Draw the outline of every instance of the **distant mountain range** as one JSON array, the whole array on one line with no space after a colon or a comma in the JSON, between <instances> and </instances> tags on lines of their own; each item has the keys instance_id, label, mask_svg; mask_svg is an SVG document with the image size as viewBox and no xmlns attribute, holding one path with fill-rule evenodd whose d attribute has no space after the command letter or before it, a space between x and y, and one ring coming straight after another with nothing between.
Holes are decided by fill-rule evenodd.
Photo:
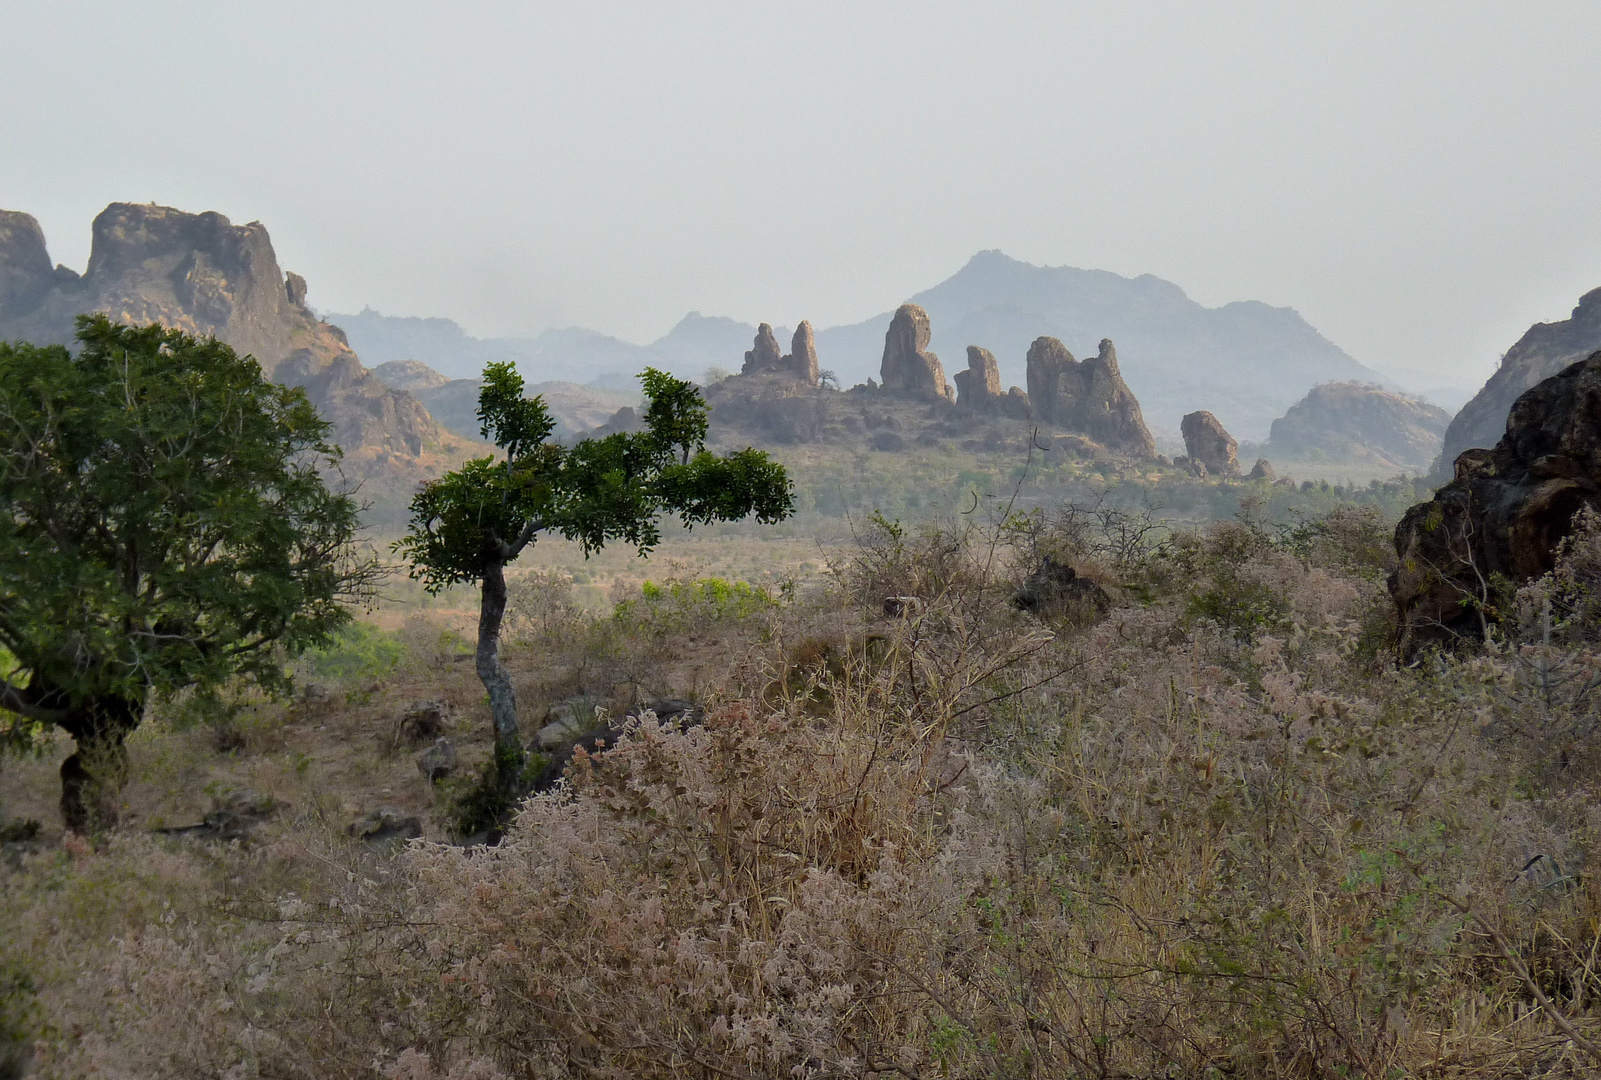
<instances>
[{"instance_id":1,"label":"distant mountain range","mask_svg":"<svg viewBox=\"0 0 1601 1080\"><path fill-rule=\"evenodd\" d=\"M965 365L965 346L981 345L995 354L1004 384L1023 385L1026 349L1037 336L1056 336L1078 355L1094 355L1102 337L1114 340L1125 376L1154 430L1176 435L1182 415L1201 408L1212 412L1238 437L1263 441L1273 421L1317 384L1336 381L1388 382L1318 333L1296 311L1247 300L1209 309L1190 299L1179 286L1151 275L1129 278L1105 271L1030 265L995 251L979 252L953 277L907 299L926 308L932 323L932 346L949 373ZM583 328L551 329L533 338L476 339L448 319L398 318L367 309L357 314L328 314L368 364L415 358L452 377L476 376L488 360L513 360L529 381L590 379L619 390L632 385L631 376L648 364L697 379L711 366L737 372L757 327L731 319L690 313L660 340L641 346ZM835 372L845 386L877 377L891 310L862 322L817 330L816 341L821 367ZM788 328L775 325L780 341L787 340Z\"/></svg>"}]
</instances>

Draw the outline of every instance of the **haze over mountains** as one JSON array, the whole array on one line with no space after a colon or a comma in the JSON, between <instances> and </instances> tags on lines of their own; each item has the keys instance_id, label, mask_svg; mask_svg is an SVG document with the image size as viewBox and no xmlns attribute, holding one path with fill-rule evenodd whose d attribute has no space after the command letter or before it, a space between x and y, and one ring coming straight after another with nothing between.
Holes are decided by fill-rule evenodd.
<instances>
[{"instance_id":1,"label":"haze over mountains","mask_svg":"<svg viewBox=\"0 0 1601 1080\"><path fill-rule=\"evenodd\" d=\"M1094 354L1102 337L1116 340L1124 374L1155 429L1176 434L1181 416L1197 409L1211 410L1242 438L1266 439L1272 421L1319 383L1334 381L1380 382L1383 378L1329 341L1293 310L1247 300L1209 309L1190 299L1179 286L1148 274L1131 279L1108 271L1033 266L992 250L978 253L952 277L908 299L926 309L932 322L932 349L950 366L959 365L968 345L987 347L996 357L1003 384L1023 384L1026 350L1040 336L1057 337L1077 354ZM585 381L607 374L629 376L649 364L697 379L710 366L736 371L757 327L731 319L690 313L662 339L640 346L583 328L551 329L533 338L474 339L448 319L387 317L369 309L355 314L329 314L368 364L415 358L454 378L477 375L486 360L514 360L530 382L551 379ZM847 385L877 377L892 311L858 323L821 329L815 333L820 364ZM781 340L806 312L775 312L775 328Z\"/></svg>"}]
</instances>

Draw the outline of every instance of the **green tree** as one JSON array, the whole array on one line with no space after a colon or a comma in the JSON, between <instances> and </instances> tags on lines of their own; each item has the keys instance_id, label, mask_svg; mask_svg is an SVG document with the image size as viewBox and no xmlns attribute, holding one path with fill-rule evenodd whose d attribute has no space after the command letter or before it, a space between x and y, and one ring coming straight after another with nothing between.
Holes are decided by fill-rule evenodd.
<instances>
[{"instance_id":1,"label":"green tree","mask_svg":"<svg viewBox=\"0 0 1601 1080\"><path fill-rule=\"evenodd\" d=\"M423 486L411 504L411 531L394 546L412 562L412 574L434 593L453 583L478 583L482 592L475 668L488 693L494 727L497 780L503 796L517 794L525 762L512 683L499 658L499 639L507 598L504 570L541 533L554 533L579 542L586 556L614 540L624 540L646 555L659 541L658 520L674 513L688 526L751 516L764 523L780 522L794 509L791 485L782 467L754 448L718 457L705 449L708 408L693 385L650 368L640 375L648 401L642 431L583 440L569 448L550 441L554 422L541 397L524 398L522 378L508 362L486 367L477 411L483 434L504 451L504 458L484 457Z\"/></svg>"},{"instance_id":2,"label":"green tree","mask_svg":"<svg viewBox=\"0 0 1601 1080\"><path fill-rule=\"evenodd\" d=\"M61 766L63 815L69 827L81 830L104 824L104 800L120 777L126 736L137 727L152 696L215 687L239 677L276 690L286 683L281 656L320 642L351 617L342 602L371 592L377 564L354 553L359 509L350 497L329 491L318 471L340 457L304 392L268 383L255 361L218 342L159 327L125 328L97 315L78 318L76 357L63 347L0 343L0 654L0 708L35 724L55 724L74 738L77 747Z\"/></svg>"}]
</instances>

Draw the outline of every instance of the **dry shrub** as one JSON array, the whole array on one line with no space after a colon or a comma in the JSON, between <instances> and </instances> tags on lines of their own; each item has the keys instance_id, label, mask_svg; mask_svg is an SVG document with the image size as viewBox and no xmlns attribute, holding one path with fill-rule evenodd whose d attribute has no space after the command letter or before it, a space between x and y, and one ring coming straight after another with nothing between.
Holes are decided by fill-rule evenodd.
<instances>
[{"instance_id":1,"label":"dry shrub","mask_svg":"<svg viewBox=\"0 0 1601 1080\"><path fill-rule=\"evenodd\" d=\"M1601 889L1582 863L1601 835L1592 764L1574 760L1554 785L1499 748L1496 708L1518 676L1507 654L1398 671L1363 652L1364 623L1382 587L1341 541L1307 549L1245 521L1184 535L1141 557L1152 599L1066 635L1011 611L983 534L910 539L862 556L856 594L866 607L884 582L909 582L923 602L909 618L853 617L881 644L817 659L804 675L828 694L761 694L780 677L753 659L729 674L727 695L698 728L641 721L615 749L578 760L567 787L529 801L500 847L468 850L416 843L391 864L330 847L316 853L326 872L276 904L232 902L223 918L122 931L113 960L83 955L84 984L97 988L71 1066L92 1060L110 1075L481 1077L1454 1077L1593 1076L1601 1041ZM838 611L779 627L766 657L800 656L821 624L850 641Z\"/></svg>"}]
</instances>

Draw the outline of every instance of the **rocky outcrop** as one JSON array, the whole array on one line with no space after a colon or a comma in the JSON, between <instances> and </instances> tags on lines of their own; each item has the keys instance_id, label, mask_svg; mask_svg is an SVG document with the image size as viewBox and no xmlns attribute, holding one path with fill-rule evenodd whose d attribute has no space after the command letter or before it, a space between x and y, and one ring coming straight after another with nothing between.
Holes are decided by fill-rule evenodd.
<instances>
[{"instance_id":1,"label":"rocky outcrop","mask_svg":"<svg viewBox=\"0 0 1601 1080\"><path fill-rule=\"evenodd\" d=\"M1264 458L1257 458L1246 479L1253 481L1263 480L1261 481L1275 482L1277 479L1275 470L1270 462Z\"/></svg>"},{"instance_id":2,"label":"rocky outcrop","mask_svg":"<svg viewBox=\"0 0 1601 1080\"><path fill-rule=\"evenodd\" d=\"M741 375L776 375L814 385L818 382L819 368L814 335L809 321L802 321L794 334L791 354L782 354L775 332L769 324L763 323L759 326L752 349L745 353Z\"/></svg>"},{"instance_id":3,"label":"rocky outcrop","mask_svg":"<svg viewBox=\"0 0 1601 1080\"><path fill-rule=\"evenodd\" d=\"M778 371L782 367L783 355L772 327L766 323L760 323L752 349L745 353L741 374L759 374Z\"/></svg>"},{"instance_id":4,"label":"rocky outcrop","mask_svg":"<svg viewBox=\"0 0 1601 1080\"><path fill-rule=\"evenodd\" d=\"M1409 657L1429 643L1446 644L1479 637L1500 600L1495 581L1522 582L1551 570L1559 542L1567 535L1577 510L1601 504L1601 351L1524 392L1511 408L1503 435L1492 450L1470 449L1457 456L1453 478L1429 501L1409 508L1394 533L1399 563L1388 584L1397 608L1401 651Z\"/></svg>"},{"instance_id":5,"label":"rocky outcrop","mask_svg":"<svg viewBox=\"0 0 1601 1080\"><path fill-rule=\"evenodd\" d=\"M881 383L885 390L906 395L951 400L955 391L948 386L939 358L927 349L931 335L929 319L924 309L914 304L904 304L897 310L886 333L881 365Z\"/></svg>"},{"instance_id":6,"label":"rocky outcrop","mask_svg":"<svg viewBox=\"0 0 1601 1080\"><path fill-rule=\"evenodd\" d=\"M1103 339L1096 357L1079 362L1057 338L1039 337L1030 346L1027 356L1027 394L1035 419L1083 434L1112 451L1150 459L1155 454L1155 444L1143 420L1138 402L1121 377L1113 342Z\"/></svg>"},{"instance_id":7,"label":"rocky outcrop","mask_svg":"<svg viewBox=\"0 0 1601 1080\"><path fill-rule=\"evenodd\" d=\"M783 358L782 363L784 370L792 377L811 385L817 384L819 379L819 366L813 331L810 322L803 320L797 328L793 337L791 353Z\"/></svg>"},{"instance_id":8,"label":"rocky outcrop","mask_svg":"<svg viewBox=\"0 0 1601 1080\"><path fill-rule=\"evenodd\" d=\"M1376 385L1347 382L1320 384L1272 424L1267 448L1279 459L1323 458L1421 471L1427 469L1438 452L1451 414L1429 402L1386 391Z\"/></svg>"},{"instance_id":9,"label":"rocky outcrop","mask_svg":"<svg viewBox=\"0 0 1601 1080\"><path fill-rule=\"evenodd\" d=\"M1452 464L1465 449L1493 447L1505 430L1511 408L1521 394L1601 348L1601 288L1582 295L1569 320L1534 325L1508 351L1484 387L1454 416L1444 434L1433 474L1441 481L1451 476Z\"/></svg>"},{"instance_id":10,"label":"rocky outcrop","mask_svg":"<svg viewBox=\"0 0 1601 1080\"><path fill-rule=\"evenodd\" d=\"M1181 433L1185 441L1188 460L1204 465L1205 475L1228 476L1239 476L1238 456L1238 444L1211 412L1202 410L1186 414L1181 421Z\"/></svg>"},{"instance_id":11,"label":"rocky outcrop","mask_svg":"<svg viewBox=\"0 0 1601 1080\"><path fill-rule=\"evenodd\" d=\"M343 469L348 477L409 481L438 474L472 452L473 444L439 426L412 395L389 388L362 365L338 328L318 320L305 305L305 280L282 272L266 230L259 222L236 226L218 213L192 214L157 205L112 203L94 221L90 261L82 278L62 268L51 271L37 224L26 214L0 213L0 338L66 344L72 340L76 314L102 311L115 320L131 324L156 322L197 335L212 336L253 357L273 381L301 387L333 427L332 437L346 452Z\"/></svg>"},{"instance_id":12,"label":"rocky outcrop","mask_svg":"<svg viewBox=\"0 0 1601 1080\"><path fill-rule=\"evenodd\" d=\"M983 416L1000 416L1025 420L1029 417L1029 402L1026 393L1016 386L1003 392L996 359L989 350L976 346L967 346L968 368L955 373L956 404L961 411Z\"/></svg>"}]
</instances>

